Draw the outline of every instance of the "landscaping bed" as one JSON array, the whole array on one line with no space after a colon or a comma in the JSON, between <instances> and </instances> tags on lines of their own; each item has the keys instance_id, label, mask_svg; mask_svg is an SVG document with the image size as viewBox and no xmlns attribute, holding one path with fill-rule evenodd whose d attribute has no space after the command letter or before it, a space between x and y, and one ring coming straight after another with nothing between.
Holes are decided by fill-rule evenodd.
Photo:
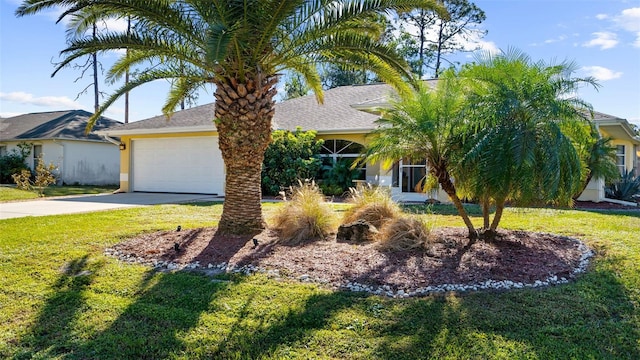
<instances>
[{"instance_id":1,"label":"landscaping bed","mask_svg":"<svg viewBox=\"0 0 640 360\"><path fill-rule=\"evenodd\" d=\"M592 252L578 240L562 236L531 232L501 230L494 241L477 241L471 244L466 236L466 228L437 228L432 233L433 242L425 249L406 251L380 252L374 243L356 244L336 241L334 236L324 240L309 241L297 246L281 245L273 232L265 231L253 237L225 236L216 233L215 227L176 231L162 231L144 234L114 246L106 252L124 260L151 264L159 268L203 270L215 274L225 271L261 271L277 278L281 277L319 283L334 288L345 288L394 296L401 295L412 296L447 290L465 291L491 288L496 289L535 287L567 282L584 269Z\"/></svg>"}]
</instances>

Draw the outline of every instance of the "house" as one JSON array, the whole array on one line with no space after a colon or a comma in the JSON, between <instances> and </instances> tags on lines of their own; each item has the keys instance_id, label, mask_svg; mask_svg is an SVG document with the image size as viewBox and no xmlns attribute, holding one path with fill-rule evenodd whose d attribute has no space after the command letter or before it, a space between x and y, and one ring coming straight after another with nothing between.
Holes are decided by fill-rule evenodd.
<instances>
[{"instance_id":1,"label":"house","mask_svg":"<svg viewBox=\"0 0 640 360\"><path fill-rule=\"evenodd\" d=\"M616 163L621 174L631 171L635 171L635 176L640 176L640 136L636 135L627 120L594 111L594 122L602 137L613 139L610 144L616 148ZM605 200L605 185L603 179L592 179L578 200L599 202Z\"/></svg>"},{"instance_id":2,"label":"house","mask_svg":"<svg viewBox=\"0 0 640 360\"><path fill-rule=\"evenodd\" d=\"M207 104L174 113L169 121L164 115L99 131L97 133L107 137L121 137L120 181L121 191L145 191L199 193L224 195L224 166L218 144L217 132L213 121L214 104ZM295 130L298 126L305 130L316 130L318 137L324 140L322 155L326 164L340 159L354 160L358 157L367 141L367 136L374 128L381 107L389 106L389 100L395 94L391 87L385 84L342 86L324 92L324 105L319 105L313 95L306 96L277 103L273 124L274 129ZM442 191L425 194L416 191L418 183L425 175L427 170L424 162L414 163L401 160L390 169L383 169L380 164L365 164L360 169L360 181L391 187L393 198L402 201L423 201L430 198L446 202L449 197ZM625 149L626 159L632 159L635 137L617 140ZM606 128L615 137L620 135L608 125L601 128L603 135ZM625 120L609 117L627 125ZM628 167L633 167L630 161Z\"/></svg>"},{"instance_id":3,"label":"house","mask_svg":"<svg viewBox=\"0 0 640 360\"><path fill-rule=\"evenodd\" d=\"M118 142L110 142L94 133L84 134L88 118L93 114L82 110L68 110L51 112L33 113L0 119L0 155L5 155L17 149L19 144L23 143L31 146L31 152L26 161L28 167L35 169L35 161L41 154L46 164L52 163L58 167L58 183L70 184L103 185L119 183L119 155ZM118 121L102 117L97 122L93 129L97 130L120 125Z\"/></svg>"}]
</instances>

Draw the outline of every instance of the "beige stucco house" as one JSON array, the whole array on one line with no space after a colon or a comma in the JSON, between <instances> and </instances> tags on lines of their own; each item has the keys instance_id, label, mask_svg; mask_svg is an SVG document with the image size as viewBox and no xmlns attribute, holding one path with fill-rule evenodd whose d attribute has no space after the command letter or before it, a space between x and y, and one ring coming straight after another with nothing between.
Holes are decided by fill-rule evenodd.
<instances>
[{"instance_id":1,"label":"beige stucco house","mask_svg":"<svg viewBox=\"0 0 640 360\"><path fill-rule=\"evenodd\" d=\"M121 141L120 164L120 185L122 191L146 191L200 193L224 195L224 167L218 144L217 132L213 122L214 104L208 104L177 112L168 121L164 115L99 131L104 137L119 137ZM319 106L313 94L277 103L273 125L274 129L295 130L298 126L305 130L316 130L318 137L325 140L322 155L327 162L358 157L379 116L377 109L387 106L394 93L390 86L383 84L372 84L340 87L328 90L324 93L324 104ZM393 198L400 201L423 201L430 198L445 202L449 200L444 192L438 191L428 194L416 192L416 186L426 173L425 163L409 163L400 161L390 169L384 169L378 164L367 164L360 169L360 181L391 187ZM616 144L624 145L626 167L632 168L636 157L630 154L637 149L639 139L618 131L615 122L628 125L624 120L600 114L602 122L601 133L615 137ZM593 201L602 201L594 196Z\"/></svg>"}]
</instances>

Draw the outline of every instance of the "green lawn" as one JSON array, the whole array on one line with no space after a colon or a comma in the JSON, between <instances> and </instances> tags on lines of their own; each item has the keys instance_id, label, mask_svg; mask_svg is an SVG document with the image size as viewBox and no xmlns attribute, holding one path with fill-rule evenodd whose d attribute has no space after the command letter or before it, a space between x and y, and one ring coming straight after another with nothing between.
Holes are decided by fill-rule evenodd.
<instances>
[{"instance_id":1,"label":"green lawn","mask_svg":"<svg viewBox=\"0 0 640 360\"><path fill-rule=\"evenodd\" d=\"M166 359L285 359L289 358L402 359L422 358L453 359L640 359L640 214L536 209L507 209L503 221L504 228L543 231L579 237L598 251L592 269L573 283L544 289L530 289L496 293L486 292L398 300L360 294L328 291L309 284L275 282L260 275L222 277L229 282L211 282L211 278L187 273L156 273L143 266L123 264L102 254L105 247L144 232L177 227L190 228L215 225L221 213L220 203L158 206L75 215L0 220L0 358L25 359ZM427 215L438 226L464 226L457 217L450 215ZM266 211L272 211L278 204L267 204Z\"/></svg>"},{"instance_id":2,"label":"green lawn","mask_svg":"<svg viewBox=\"0 0 640 360\"><path fill-rule=\"evenodd\" d=\"M109 193L114 191L119 187L115 186L50 186L45 189L44 193L45 197L75 195ZM38 195L36 192L32 191L19 190L14 187L0 186L0 202L14 201L21 200L37 199Z\"/></svg>"}]
</instances>

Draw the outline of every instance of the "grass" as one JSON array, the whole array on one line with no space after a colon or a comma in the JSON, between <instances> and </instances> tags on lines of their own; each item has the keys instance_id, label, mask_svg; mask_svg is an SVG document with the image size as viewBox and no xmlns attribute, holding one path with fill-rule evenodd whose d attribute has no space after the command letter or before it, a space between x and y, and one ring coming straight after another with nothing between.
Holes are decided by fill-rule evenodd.
<instances>
[{"instance_id":1,"label":"grass","mask_svg":"<svg viewBox=\"0 0 640 360\"><path fill-rule=\"evenodd\" d=\"M119 187L115 186L68 186L53 186L47 187L44 191L44 196L46 197L90 194L110 193L114 191ZM0 186L0 202L37 199L39 195L34 191L19 190L14 187L4 186Z\"/></svg>"},{"instance_id":2,"label":"grass","mask_svg":"<svg viewBox=\"0 0 640 360\"><path fill-rule=\"evenodd\" d=\"M556 287L501 292L483 292L398 300L366 295L325 290L310 284L276 282L261 275L222 277L228 282L213 282L207 277L183 272L159 273L138 265L126 265L103 255L104 248L140 233L176 227L179 223L184 229L215 225L221 213L221 204L168 205L71 215L9 219L0 221L0 358L21 359L165 359L336 359L426 359L639 359L640 351L640 216L631 212L609 213L538 209L507 209L502 224L505 228L550 232L579 237L598 251L591 270L572 283ZM437 226L463 226L462 222L443 208L428 217ZM281 204L265 204L266 213L274 212ZM474 215L473 220L480 226L481 218Z\"/></svg>"}]
</instances>

